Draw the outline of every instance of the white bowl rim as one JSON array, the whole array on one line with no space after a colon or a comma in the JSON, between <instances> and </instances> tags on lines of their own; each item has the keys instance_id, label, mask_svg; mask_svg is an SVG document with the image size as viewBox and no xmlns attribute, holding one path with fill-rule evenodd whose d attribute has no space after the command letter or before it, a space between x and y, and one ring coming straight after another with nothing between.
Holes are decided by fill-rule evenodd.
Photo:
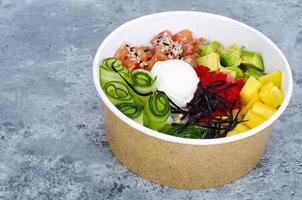
<instances>
[{"instance_id":1,"label":"white bowl rim","mask_svg":"<svg viewBox=\"0 0 302 200\"><path fill-rule=\"evenodd\" d=\"M214 145L228 143L233 142L255 135L274 123L280 116L284 112L290 101L292 93L293 87L293 82L292 73L290 67L286 58L284 55L274 42L273 42L263 34L255 29L243 23L230 18L215 14L193 11L170 11L166 12L160 12L139 17L129 21L116 28L116 29L107 36L99 47L95 56L93 64L93 73L94 83L97 90L104 104L120 119L133 128L143 133L155 138L170 142L182 144L195 145ZM174 15L177 14L202 15L206 15L218 18L229 23L236 24L258 35L267 42L277 51L286 65L285 68L288 74L288 88L286 96L285 95L282 105L278 109L276 113L262 124L250 130L240 134L234 136L214 139L190 139L167 135L151 129L137 123L119 111L110 101L106 96L101 87L98 79L99 67L97 58L99 57L103 49L112 38L114 38L115 34L125 27L129 26L134 23L159 16Z\"/></svg>"}]
</instances>

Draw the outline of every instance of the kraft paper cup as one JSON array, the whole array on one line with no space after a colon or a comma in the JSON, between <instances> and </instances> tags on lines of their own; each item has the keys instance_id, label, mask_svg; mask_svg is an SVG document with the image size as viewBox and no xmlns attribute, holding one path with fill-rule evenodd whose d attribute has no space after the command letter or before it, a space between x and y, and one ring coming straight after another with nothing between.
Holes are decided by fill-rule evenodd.
<instances>
[{"instance_id":1,"label":"kraft paper cup","mask_svg":"<svg viewBox=\"0 0 302 200\"><path fill-rule=\"evenodd\" d=\"M135 19L122 25L113 31L103 42L98 49L93 64L93 77L96 88L102 100L107 138L112 151L119 160L131 171L151 181L171 187L193 189L215 187L236 180L249 172L260 160L272 131L274 123L285 110L291 98L293 83L290 67L284 55L272 41L256 30L242 23L225 17L212 14L197 12L178 11L153 14ZM195 37L203 37L211 41L216 40L221 42L225 47L233 43L241 44L250 50L260 52L263 57L267 71L282 70L283 74L282 87L284 94L284 102L273 116L261 125L246 132L232 137L213 139L188 139L171 136L152 130L133 121L124 115L111 103L102 90L99 83L99 66L103 58L112 56L117 48L126 41L136 45L140 45L148 43L152 37L159 32L166 29L174 33L186 28L191 29Z\"/></svg>"}]
</instances>

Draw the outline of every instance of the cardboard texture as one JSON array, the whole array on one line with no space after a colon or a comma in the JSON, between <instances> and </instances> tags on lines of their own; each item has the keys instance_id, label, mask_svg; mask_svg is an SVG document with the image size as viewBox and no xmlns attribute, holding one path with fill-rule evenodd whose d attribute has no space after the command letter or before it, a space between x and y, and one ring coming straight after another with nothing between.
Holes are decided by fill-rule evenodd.
<instances>
[{"instance_id":1,"label":"cardboard texture","mask_svg":"<svg viewBox=\"0 0 302 200\"><path fill-rule=\"evenodd\" d=\"M250 137L244 139L229 143L214 145L194 145L174 143L158 139L150 136L131 127L116 116L104 105L105 125L108 143L116 157L130 170L142 177L156 183L171 187L190 189L209 188L219 186L237 179L248 173L260 160L272 130L273 125Z\"/></svg>"}]
</instances>

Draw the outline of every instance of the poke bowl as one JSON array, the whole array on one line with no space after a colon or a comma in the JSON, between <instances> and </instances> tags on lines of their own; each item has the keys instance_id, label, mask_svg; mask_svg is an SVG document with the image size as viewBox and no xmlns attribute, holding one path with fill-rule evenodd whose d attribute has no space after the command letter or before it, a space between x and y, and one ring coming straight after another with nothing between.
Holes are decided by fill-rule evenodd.
<instances>
[{"instance_id":1,"label":"poke bowl","mask_svg":"<svg viewBox=\"0 0 302 200\"><path fill-rule=\"evenodd\" d=\"M194 189L215 187L238 179L253 169L260 160L272 131L274 124L286 108L291 98L293 83L290 67L284 55L273 42L261 33L247 25L226 17L207 13L187 11L176 11L152 14L132 20L120 26L108 35L99 47L93 61L93 75L94 83L102 101L107 141L113 153L127 168L140 176L156 183L178 188Z\"/></svg>"}]
</instances>

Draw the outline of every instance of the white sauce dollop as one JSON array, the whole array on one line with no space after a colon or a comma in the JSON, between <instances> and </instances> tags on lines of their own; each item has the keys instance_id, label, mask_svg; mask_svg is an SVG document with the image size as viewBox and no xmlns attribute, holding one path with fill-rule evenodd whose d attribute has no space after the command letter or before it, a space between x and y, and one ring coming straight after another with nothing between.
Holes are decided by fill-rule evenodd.
<instances>
[{"instance_id":1,"label":"white sauce dollop","mask_svg":"<svg viewBox=\"0 0 302 200\"><path fill-rule=\"evenodd\" d=\"M157 85L157 90L165 92L168 97L175 103L180 107L185 107L193 98L199 82L199 78L191 65L184 61L173 59L175 60L160 61L156 62L151 71L152 75L157 76L156 87Z\"/></svg>"}]
</instances>

